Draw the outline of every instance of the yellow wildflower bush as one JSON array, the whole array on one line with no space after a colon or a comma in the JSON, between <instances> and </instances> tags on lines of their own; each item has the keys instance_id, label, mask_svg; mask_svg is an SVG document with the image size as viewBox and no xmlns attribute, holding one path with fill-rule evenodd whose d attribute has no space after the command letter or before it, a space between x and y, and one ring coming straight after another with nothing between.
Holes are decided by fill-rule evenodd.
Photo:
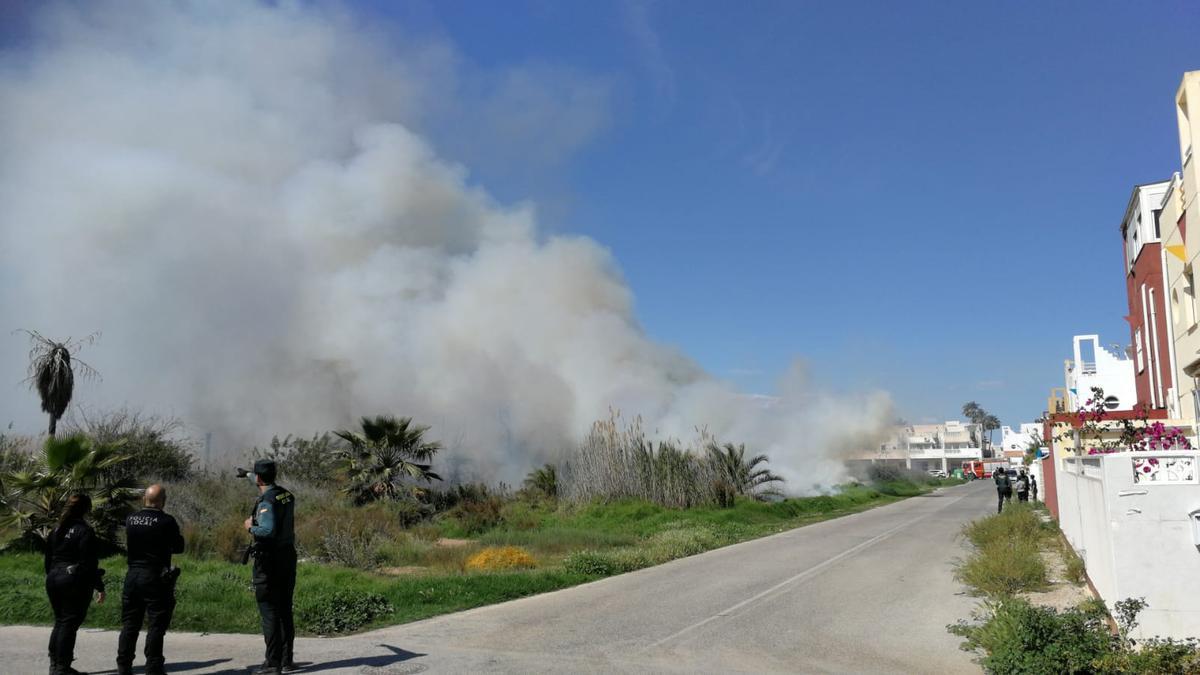
<instances>
[{"instance_id":1,"label":"yellow wildflower bush","mask_svg":"<svg viewBox=\"0 0 1200 675\"><path fill-rule=\"evenodd\" d=\"M488 547L471 556L466 562L465 566L468 571L488 571L532 568L536 566L536 561L526 550L515 546L504 546L500 547Z\"/></svg>"}]
</instances>

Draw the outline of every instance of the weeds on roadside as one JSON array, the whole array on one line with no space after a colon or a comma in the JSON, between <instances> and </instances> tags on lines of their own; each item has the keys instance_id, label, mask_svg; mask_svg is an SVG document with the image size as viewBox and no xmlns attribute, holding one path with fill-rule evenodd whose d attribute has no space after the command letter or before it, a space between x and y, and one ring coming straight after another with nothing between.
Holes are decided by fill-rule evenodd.
<instances>
[{"instance_id":1,"label":"weeds on roadside","mask_svg":"<svg viewBox=\"0 0 1200 675\"><path fill-rule=\"evenodd\" d=\"M1014 538L989 543L961 562L956 572L956 579L989 596L1007 596L1023 591L1039 590L1047 584L1047 571L1037 542Z\"/></svg>"},{"instance_id":2,"label":"weeds on roadside","mask_svg":"<svg viewBox=\"0 0 1200 675\"><path fill-rule=\"evenodd\" d=\"M947 627L949 631L964 638L961 649L981 653L978 662L986 672L1000 675L1078 673L1121 675L1132 673L1182 674L1200 672L1200 643L1196 640L1149 639L1136 646L1127 636L1137 623L1137 614L1147 606L1141 599L1128 599L1116 603L1119 631L1116 637L1110 632L1105 604L1097 600L1088 600L1075 607L1060 612L1052 608L1035 606L1020 597L984 602L971 622L963 621Z\"/></svg>"},{"instance_id":3,"label":"weeds on roadside","mask_svg":"<svg viewBox=\"0 0 1200 675\"><path fill-rule=\"evenodd\" d=\"M1011 505L1000 514L972 521L963 527L962 534L976 549L957 565L956 578L981 593L991 596L1006 596L1025 591L1039 590L1048 584L1047 567L1041 555L1041 548L1053 539L1055 533L1052 525L1047 525L1033 508L1022 505Z\"/></svg>"}]
</instances>

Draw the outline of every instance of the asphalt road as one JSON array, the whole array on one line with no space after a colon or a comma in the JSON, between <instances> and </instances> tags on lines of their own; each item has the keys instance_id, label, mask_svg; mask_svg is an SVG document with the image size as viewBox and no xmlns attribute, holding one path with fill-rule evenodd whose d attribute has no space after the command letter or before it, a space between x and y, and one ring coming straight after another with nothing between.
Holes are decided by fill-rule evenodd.
<instances>
[{"instance_id":1,"label":"asphalt road","mask_svg":"<svg viewBox=\"0 0 1200 675\"><path fill-rule=\"evenodd\" d=\"M994 492L983 482L954 488L566 590L344 638L297 640L296 652L307 673L453 673L616 672L980 673L944 626L969 615L975 603L952 578L952 562L966 552L956 535L963 522L991 512ZM241 675L262 661L262 640L255 635L167 634L168 673ZM46 673L46 627L1 627L0 632L0 673ZM95 673L112 672L116 634L92 629L80 633L75 667Z\"/></svg>"}]
</instances>

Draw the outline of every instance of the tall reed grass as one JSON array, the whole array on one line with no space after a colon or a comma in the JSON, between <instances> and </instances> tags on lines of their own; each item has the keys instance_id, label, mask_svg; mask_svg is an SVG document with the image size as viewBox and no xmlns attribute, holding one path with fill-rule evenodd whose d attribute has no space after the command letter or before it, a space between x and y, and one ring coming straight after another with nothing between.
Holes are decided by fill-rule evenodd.
<instances>
[{"instance_id":1,"label":"tall reed grass","mask_svg":"<svg viewBox=\"0 0 1200 675\"><path fill-rule=\"evenodd\" d=\"M661 441L656 443L647 439L640 417L627 424L622 424L618 414L614 413L609 419L595 422L589 433L563 463L559 480L559 497L570 502L609 501L627 499L640 499L670 508L685 508L717 502L720 477L716 469L700 450L704 439L698 447L682 447L678 441Z\"/></svg>"}]
</instances>

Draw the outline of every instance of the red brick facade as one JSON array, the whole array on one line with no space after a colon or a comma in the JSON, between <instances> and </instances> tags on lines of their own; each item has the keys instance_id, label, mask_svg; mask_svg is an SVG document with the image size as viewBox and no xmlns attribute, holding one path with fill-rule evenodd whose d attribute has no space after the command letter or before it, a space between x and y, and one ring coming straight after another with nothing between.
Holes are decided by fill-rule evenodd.
<instances>
[{"instance_id":1,"label":"red brick facade","mask_svg":"<svg viewBox=\"0 0 1200 675\"><path fill-rule=\"evenodd\" d=\"M1137 404L1153 410L1167 409L1167 392L1172 388L1172 373L1170 365L1170 347L1162 268L1161 243L1145 243L1132 267L1127 266L1127 289L1129 313L1125 318L1130 324L1130 343L1133 347Z\"/></svg>"}]
</instances>

